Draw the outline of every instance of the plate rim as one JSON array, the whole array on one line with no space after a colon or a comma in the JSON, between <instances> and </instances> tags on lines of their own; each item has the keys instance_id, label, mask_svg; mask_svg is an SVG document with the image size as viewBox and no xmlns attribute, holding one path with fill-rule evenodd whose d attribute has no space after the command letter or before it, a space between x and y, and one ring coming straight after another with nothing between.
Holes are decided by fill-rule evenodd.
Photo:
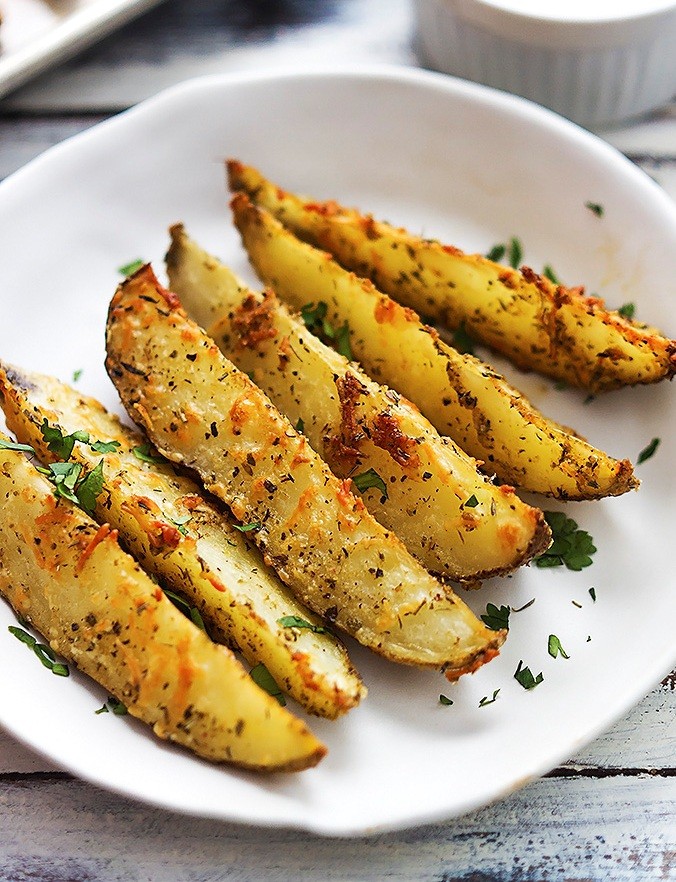
<instances>
[{"instance_id":1,"label":"plate rim","mask_svg":"<svg viewBox=\"0 0 676 882\"><path fill-rule=\"evenodd\" d=\"M65 140L44 152L0 183L0 200L26 177L49 165L55 157L90 139L103 136L109 130L157 110L187 95L216 87L230 89L256 82L272 82L282 80L365 80L382 79L390 85L412 84L441 91L453 97L467 96L484 104L496 105L551 130L559 131L567 137L577 137L587 147L622 169L650 194L650 198L669 216L676 231L676 204L662 188L614 147L590 132L524 99L483 86L433 72L389 65L300 69L291 67L283 70L230 73L193 78L165 89L131 108ZM428 824L448 821L501 800L544 774L569 757L571 749L578 750L606 730L640 701L656 684L657 677L666 676L676 664L676 650L672 653L666 648L659 662L660 674L654 675L657 664L635 681L630 696L616 702L601 720L585 728L574 744L537 764L525 774L514 775L514 780L489 798L479 796L449 810L418 811L413 819L365 825L330 824L325 818L288 821L281 818L261 819L253 812L235 814L225 805L221 811L202 810L197 812L176 802L150 797L139 788L136 792L128 787L117 787L103 776L74 772L78 777L126 797L191 816L268 828L302 830L326 837L352 837L374 835L382 832L411 829ZM3 728L38 753L63 768L69 767L54 759L43 746L34 744L3 722Z\"/></svg>"}]
</instances>

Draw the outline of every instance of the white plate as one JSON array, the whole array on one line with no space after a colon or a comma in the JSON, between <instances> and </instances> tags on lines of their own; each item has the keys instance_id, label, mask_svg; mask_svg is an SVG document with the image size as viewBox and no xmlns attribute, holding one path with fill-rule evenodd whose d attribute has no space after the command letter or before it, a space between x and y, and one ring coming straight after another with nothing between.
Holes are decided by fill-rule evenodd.
<instances>
[{"instance_id":1,"label":"white plate","mask_svg":"<svg viewBox=\"0 0 676 882\"><path fill-rule=\"evenodd\" d=\"M513 234L522 237L526 260L537 268L548 262L570 283L586 282L616 306L634 300L638 315L673 333L676 209L655 184L609 147L568 123L517 99L420 71L375 71L217 78L187 83L54 149L0 185L1 299L0 354L4 359L69 380L75 369L84 369L78 386L117 408L116 396L102 368L105 308L118 280L116 268L140 256L161 266L169 224L182 219L194 236L244 274L248 267L229 219L222 161L231 155L257 165L280 184L322 197L334 197L470 249L483 250ZM673 518L676 487L673 385L626 390L586 404L581 393L555 391L551 382L515 374L517 380L549 414L576 428L613 454L634 458L653 436L663 440L655 456L640 467L641 491L602 503L570 505L567 509L595 538L598 550L593 566L579 573L528 568L509 579L496 580L468 598L478 612L491 600L518 607L535 596L534 606L512 616L512 631L500 657L453 688L440 675L391 665L355 647L353 655L371 691L364 705L339 722L313 721L313 728L329 745L329 756L315 771L264 778L211 766L154 739L143 726L128 719L94 715L103 692L76 675L65 681L49 675L5 629L14 619L7 606L0 606L0 667L4 672L0 720L13 734L84 778L150 802L195 814L271 826L284 825L337 835L396 828L447 818L500 798L566 759L647 693L676 661L673 638L676 603L673 560ZM512 676L521 658L545 682L527 693ZM548 657L547 639L557 634L571 659ZM588 199L604 205L601 219L583 205ZM496 703L479 708L481 698L500 688ZM449 708L438 703L441 691L455 700Z\"/></svg>"},{"instance_id":2,"label":"white plate","mask_svg":"<svg viewBox=\"0 0 676 882\"><path fill-rule=\"evenodd\" d=\"M51 65L61 61L160 2L160 0L59 0L53 3L46 0L9 0L0 6L3 19L0 25L0 97Z\"/></svg>"}]
</instances>

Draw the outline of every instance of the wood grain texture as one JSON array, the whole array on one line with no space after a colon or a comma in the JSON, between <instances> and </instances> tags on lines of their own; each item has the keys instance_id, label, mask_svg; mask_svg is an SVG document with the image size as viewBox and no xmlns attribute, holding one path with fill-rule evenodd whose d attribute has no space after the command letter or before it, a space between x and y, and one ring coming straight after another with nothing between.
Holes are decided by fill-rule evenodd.
<instances>
[{"instance_id":1,"label":"wood grain texture","mask_svg":"<svg viewBox=\"0 0 676 882\"><path fill-rule=\"evenodd\" d=\"M489 882L541 880L663 880L674 879L676 848L673 820L676 809L676 795L670 779L621 777L598 780L542 779L500 803L448 824L422 827L408 832L345 840L325 839L294 831L260 830L185 817L137 805L74 780L50 780L4 783L0 796L3 837L0 859L0 879L15 882L25 879L48 879L56 882L134 880L211 882L217 880L312 880L444 882Z\"/></svg>"}]
</instances>

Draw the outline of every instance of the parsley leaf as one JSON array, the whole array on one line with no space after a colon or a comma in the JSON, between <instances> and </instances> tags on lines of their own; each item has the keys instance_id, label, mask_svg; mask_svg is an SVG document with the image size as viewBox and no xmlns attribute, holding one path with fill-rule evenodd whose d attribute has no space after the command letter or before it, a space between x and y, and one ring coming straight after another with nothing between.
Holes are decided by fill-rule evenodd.
<instances>
[{"instance_id":1,"label":"parsley leaf","mask_svg":"<svg viewBox=\"0 0 676 882\"><path fill-rule=\"evenodd\" d=\"M303 419L300 416L295 426L295 430L300 433L304 433L304 428L305 428Z\"/></svg>"},{"instance_id":2,"label":"parsley leaf","mask_svg":"<svg viewBox=\"0 0 676 882\"><path fill-rule=\"evenodd\" d=\"M304 305L300 311L301 318L307 329L333 348L349 360L353 361L353 354L351 348L349 326L346 320L340 328L335 328L327 318L328 306L326 302L319 301L316 305L312 302Z\"/></svg>"},{"instance_id":3,"label":"parsley leaf","mask_svg":"<svg viewBox=\"0 0 676 882\"><path fill-rule=\"evenodd\" d=\"M596 596L596 591L594 587L590 587L589 590L589 594L593 602L596 602L597 597Z\"/></svg>"},{"instance_id":4,"label":"parsley leaf","mask_svg":"<svg viewBox=\"0 0 676 882\"><path fill-rule=\"evenodd\" d=\"M510 266L515 269L518 269L523 259L523 248L520 240L516 237L511 237L508 246L508 261Z\"/></svg>"},{"instance_id":5,"label":"parsley leaf","mask_svg":"<svg viewBox=\"0 0 676 882\"><path fill-rule=\"evenodd\" d=\"M74 383L78 382L81 377L83 373L83 369L79 367L79 369L74 370L72 376L72 380Z\"/></svg>"},{"instance_id":6,"label":"parsley leaf","mask_svg":"<svg viewBox=\"0 0 676 882\"><path fill-rule=\"evenodd\" d=\"M250 670L250 675L257 685L277 700L281 706L285 706L286 702L285 698L280 688L272 676L267 668L263 663L260 663Z\"/></svg>"},{"instance_id":7,"label":"parsley leaf","mask_svg":"<svg viewBox=\"0 0 676 882\"><path fill-rule=\"evenodd\" d=\"M635 304L631 302L628 302L617 309L618 314L624 318L628 320L633 320L635 313Z\"/></svg>"},{"instance_id":8,"label":"parsley leaf","mask_svg":"<svg viewBox=\"0 0 676 882\"><path fill-rule=\"evenodd\" d=\"M509 629L510 606L501 605L499 608L492 603L488 603L486 609L486 614L480 617L487 627L496 631Z\"/></svg>"},{"instance_id":9,"label":"parsley leaf","mask_svg":"<svg viewBox=\"0 0 676 882\"><path fill-rule=\"evenodd\" d=\"M491 704L495 702L499 694L500 690L498 687L493 693L490 699L486 696L482 697L479 703L478 707L483 707Z\"/></svg>"},{"instance_id":10,"label":"parsley leaf","mask_svg":"<svg viewBox=\"0 0 676 882\"><path fill-rule=\"evenodd\" d=\"M96 505L96 501L103 488L104 483L103 466L103 460L100 460L96 467L88 472L82 480L75 486L75 493L78 503L83 510L89 514L93 513Z\"/></svg>"},{"instance_id":11,"label":"parsley leaf","mask_svg":"<svg viewBox=\"0 0 676 882\"><path fill-rule=\"evenodd\" d=\"M8 630L18 639L32 650L41 663L57 676L69 677L69 670L67 665L61 662L57 662L56 656L51 647L44 644L39 643L35 637L20 627L12 626L8 626Z\"/></svg>"},{"instance_id":12,"label":"parsley leaf","mask_svg":"<svg viewBox=\"0 0 676 882\"><path fill-rule=\"evenodd\" d=\"M95 711L95 714L99 715L99 714L111 712L116 715L126 715L128 712L126 706L120 701L113 696L109 696L102 706L102 707Z\"/></svg>"},{"instance_id":13,"label":"parsley leaf","mask_svg":"<svg viewBox=\"0 0 676 882\"><path fill-rule=\"evenodd\" d=\"M506 246L502 243L498 243L489 250L486 255L486 259L497 263L501 262L505 255L506 251Z\"/></svg>"},{"instance_id":14,"label":"parsley leaf","mask_svg":"<svg viewBox=\"0 0 676 882\"><path fill-rule=\"evenodd\" d=\"M135 446L131 451L136 458L143 462L158 464L166 463L166 459L154 451L149 442L144 444Z\"/></svg>"},{"instance_id":15,"label":"parsley leaf","mask_svg":"<svg viewBox=\"0 0 676 882\"><path fill-rule=\"evenodd\" d=\"M121 445L119 441L114 440L112 441L95 441L90 443L89 446L93 451L104 454L113 452L118 449Z\"/></svg>"},{"instance_id":16,"label":"parsley leaf","mask_svg":"<svg viewBox=\"0 0 676 882\"><path fill-rule=\"evenodd\" d=\"M144 261L140 259L137 259L118 268L118 272L123 276L127 278L137 272L144 265Z\"/></svg>"},{"instance_id":17,"label":"parsley leaf","mask_svg":"<svg viewBox=\"0 0 676 882\"><path fill-rule=\"evenodd\" d=\"M550 634L548 640L548 652L551 657L556 658L559 654L565 659L569 659L570 656L566 653L562 646L559 638L555 634Z\"/></svg>"},{"instance_id":18,"label":"parsley leaf","mask_svg":"<svg viewBox=\"0 0 676 882\"><path fill-rule=\"evenodd\" d=\"M466 329L465 321L462 321L458 328L455 329L452 334L452 344L457 351L463 354L468 354L473 355L475 351L474 348L474 341Z\"/></svg>"},{"instance_id":19,"label":"parsley leaf","mask_svg":"<svg viewBox=\"0 0 676 882\"><path fill-rule=\"evenodd\" d=\"M584 204L586 208L598 217L602 217L604 214L604 208L601 204L594 202L590 201L586 201Z\"/></svg>"},{"instance_id":20,"label":"parsley leaf","mask_svg":"<svg viewBox=\"0 0 676 882\"><path fill-rule=\"evenodd\" d=\"M661 439L655 436L651 441L639 454L637 458L637 465L641 464L653 456L659 446Z\"/></svg>"},{"instance_id":21,"label":"parsley leaf","mask_svg":"<svg viewBox=\"0 0 676 882\"><path fill-rule=\"evenodd\" d=\"M541 673L534 677L529 667L524 667L521 659L514 674L514 678L519 682L522 687L527 690L533 689L543 681L543 674Z\"/></svg>"},{"instance_id":22,"label":"parsley leaf","mask_svg":"<svg viewBox=\"0 0 676 882\"><path fill-rule=\"evenodd\" d=\"M26 452L34 455L35 451L33 447L29 445L0 439L0 450L9 450L13 451Z\"/></svg>"},{"instance_id":23,"label":"parsley leaf","mask_svg":"<svg viewBox=\"0 0 676 882\"><path fill-rule=\"evenodd\" d=\"M240 532L245 533L257 530L262 527L262 522L253 522L243 525L233 524L234 528Z\"/></svg>"},{"instance_id":24,"label":"parsley leaf","mask_svg":"<svg viewBox=\"0 0 676 882\"><path fill-rule=\"evenodd\" d=\"M170 519L171 523L178 528L178 532L187 537L188 533L187 529L184 525L192 519L192 515L187 514L174 519Z\"/></svg>"},{"instance_id":25,"label":"parsley leaf","mask_svg":"<svg viewBox=\"0 0 676 882\"><path fill-rule=\"evenodd\" d=\"M552 531L553 541L551 546L541 555L533 559L535 565L541 568L563 566L574 571L578 571L592 564L592 556L597 550L589 533L579 529L576 522L561 512L552 512L544 511L545 518Z\"/></svg>"},{"instance_id":26,"label":"parsley leaf","mask_svg":"<svg viewBox=\"0 0 676 882\"><path fill-rule=\"evenodd\" d=\"M206 628L202 617L197 607L191 604L185 598L169 589L164 588L163 592L172 603L185 615L192 620L196 626L206 633Z\"/></svg>"},{"instance_id":27,"label":"parsley leaf","mask_svg":"<svg viewBox=\"0 0 676 882\"><path fill-rule=\"evenodd\" d=\"M439 698L439 702L440 704L446 706L450 706L454 704L453 700L449 698L445 695L440 693Z\"/></svg>"},{"instance_id":28,"label":"parsley leaf","mask_svg":"<svg viewBox=\"0 0 676 882\"><path fill-rule=\"evenodd\" d=\"M49 450L61 459L65 461L69 459L71 455L76 441L89 444L89 434L84 431L78 431L65 436L59 427L50 425L48 419L44 418L40 431L44 440L47 444Z\"/></svg>"},{"instance_id":29,"label":"parsley leaf","mask_svg":"<svg viewBox=\"0 0 676 882\"><path fill-rule=\"evenodd\" d=\"M473 494L464 502L463 507L469 508L473 508L478 506L479 502L475 494Z\"/></svg>"},{"instance_id":30,"label":"parsley leaf","mask_svg":"<svg viewBox=\"0 0 676 882\"><path fill-rule=\"evenodd\" d=\"M315 633L321 634L326 633L332 633L325 626L313 624L296 615L287 615L289 616L284 616L277 620L282 627L291 628L308 629Z\"/></svg>"},{"instance_id":31,"label":"parsley leaf","mask_svg":"<svg viewBox=\"0 0 676 882\"><path fill-rule=\"evenodd\" d=\"M373 488L378 489L381 493L384 500L388 499L388 493L386 485L383 479L372 467L366 471L352 477L352 481L359 492L363 492L368 489Z\"/></svg>"},{"instance_id":32,"label":"parsley leaf","mask_svg":"<svg viewBox=\"0 0 676 882\"><path fill-rule=\"evenodd\" d=\"M549 279L552 283L556 285L560 285L561 283L557 275L553 269L550 264L546 264L543 269L542 275Z\"/></svg>"}]
</instances>

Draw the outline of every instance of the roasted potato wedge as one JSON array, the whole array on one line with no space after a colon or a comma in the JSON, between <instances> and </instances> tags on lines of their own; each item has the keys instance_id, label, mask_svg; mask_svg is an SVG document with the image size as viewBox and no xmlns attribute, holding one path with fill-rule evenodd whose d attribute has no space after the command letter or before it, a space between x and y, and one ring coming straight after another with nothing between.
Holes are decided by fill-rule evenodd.
<instances>
[{"instance_id":1,"label":"roasted potato wedge","mask_svg":"<svg viewBox=\"0 0 676 882\"><path fill-rule=\"evenodd\" d=\"M340 264L366 278L397 301L455 330L462 325L473 338L501 353L522 369L533 370L595 393L627 385L653 383L676 374L676 343L655 329L622 317L618 312L607 309L602 299L584 294L584 289L559 286L525 266L518 270L499 265L478 254L465 254L458 248L422 238L331 201L321 202L305 199L283 190L263 177L256 169L231 160L227 165L231 190L246 192L255 203L267 209L299 237L330 252Z\"/></svg>"},{"instance_id":2,"label":"roasted potato wedge","mask_svg":"<svg viewBox=\"0 0 676 882\"><path fill-rule=\"evenodd\" d=\"M53 378L0 365L0 401L8 426L20 441L31 445L45 463L59 459L44 437L43 423L65 435L85 431L93 444L97 440L117 442L116 450L100 453L86 443L75 442L70 459L92 469L103 458L104 485L93 516L101 523L109 523L143 567L196 605L212 638L239 650L252 666L262 661L280 687L311 712L333 719L357 704L366 690L352 667L342 644L331 634L321 631L321 622L298 603L288 588L265 565L261 556L192 479L176 473L168 462L151 462L145 438L121 424L97 402ZM306 621L310 627L284 627L279 620L290 616Z\"/></svg>"},{"instance_id":3,"label":"roasted potato wedge","mask_svg":"<svg viewBox=\"0 0 676 882\"><path fill-rule=\"evenodd\" d=\"M227 357L250 376L294 425L299 425L313 447L339 477L362 477L374 469L376 482L362 497L374 517L400 537L408 548L430 570L452 579L471 582L514 569L548 546L550 534L541 512L523 503L510 488L497 487L477 471L476 463L447 438L442 438L419 411L395 393L371 380L362 370L309 333L302 321L290 315L272 292L254 293L230 270L200 248L179 224L171 229L172 243L166 259L169 282L188 314L202 325L221 315L207 330Z\"/></svg>"},{"instance_id":4,"label":"roasted potato wedge","mask_svg":"<svg viewBox=\"0 0 676 882\"><path fill-rule=\"evenodd\" d=\"M616 460L544 417L497 373L472 356L462 355L439 339L435 330L421 323L417 315L378 291L371 283L342 268L327 254L299 240L268 212L252 204L244 193L238 193L232 200L234 219L252 263L259 276L284 300L298 310L310 301L323 301L329 306L326 319L339 327L347 321L352 350L363 367L375 380L385 383L412 400L441 434L450 436L460 447L485 463L485 468L497 474L501 480L528 490L570 500L593 499L624 493L638 485L629 460Z\"/></svg>"},{"instance_id":5,"label":"roasted potato wedge","mask_svg":"<svg viewBox=\"0 0 676 882\"><path fill-rule=\"evenodd\" d=\"M280 576L305 604L373 650L392 660L422 666L443 667L451 678L477 667L495 655L506 634L489 631L457 596L446 590L409 554L400 540L381 526L350 491L349 483L339 480L250 378L225 358L211 338L184 314L177 297L160 286L150 268L145 266L118 288L110 307L107 328L107 369L131 417L142 425L162 454L195 470L210 490L228 505Z\"/></svg>"},{"instance_id":6,"label":"roasted potato wedge","mask_svg":"<svg viewBox=\"0 0 676 882\"><path fill-rule=\"evenodd\" d=\"M117 531L105 524L100 526L69 501L55 497L53 485L19 452L0 448L0 592L15 610L47 639L52 649L79 667L127 706L129 713L149 724L160 738L174 741L209 759L261 770L299 770L315 765L327 751L299 720L256 685L229 649L214 643L174 606L131 557L118 546Z\"/></svg>"}]
</instances>

